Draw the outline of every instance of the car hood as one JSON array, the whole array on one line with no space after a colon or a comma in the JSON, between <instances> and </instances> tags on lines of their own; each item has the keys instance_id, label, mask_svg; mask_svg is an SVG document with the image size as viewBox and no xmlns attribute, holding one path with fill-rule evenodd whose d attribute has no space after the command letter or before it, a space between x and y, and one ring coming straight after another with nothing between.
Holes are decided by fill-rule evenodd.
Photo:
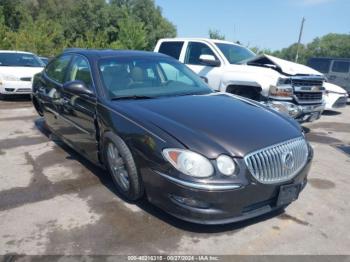
<instances>
[{"instance_id":1,"label":"car hood","mask_svg":"<svg viewBox=\"0 0 350 262\"><path fill-rule=\"evenodd\" d=\"M253 65L251 64L271 65L275 66L279 69L278 70L288 75L312 75L323 76L323 74L307 66L292 62L285 60L272 56L264 54L255 57L244 62L247 64Z\"/></svg>"},{"instance_id":2,"label":"car hood","mask_svg":"<svg viewBox=\"0 0 350 262\"><path fill-rule=\"evenodd\" d=\"M19 78L24 77L31 77L31 78L36 74L40 72L45 68L41 67L22 67L4 66L0 66L0 78L2 75L6 75L15 77Z\"/></svg>"},{"instance_id":3,"label":"car hood","mask_svg":"<svg viewBox=\"0 0 350 262\"><path fill-rule=\"evenodd\" d=\"M164 132L173 137L189 149L195 151L213 159L222 154L229 154L233 156L242 157L248 153L280 142L302 136L299 126L292 121L287 119L279 114L274 112L246 99L236 98L231 95L220 93L210 94L212 95L184 96L144 100L122 101L114 101L113 104L119 112L123 111L128 117L149 128L160 129Z\"/></svg>"}]
</instances>

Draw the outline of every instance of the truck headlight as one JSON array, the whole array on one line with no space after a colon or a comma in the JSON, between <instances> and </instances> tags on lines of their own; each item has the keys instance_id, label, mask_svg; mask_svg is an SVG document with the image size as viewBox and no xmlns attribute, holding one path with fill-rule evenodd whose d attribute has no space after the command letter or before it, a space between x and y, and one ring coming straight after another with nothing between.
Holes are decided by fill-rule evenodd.
<instances>
[{"instance_id":1,"label":"truck headlight","mask_svg":"<svg viewBox=\"0 0 350 262\"><path fill-rule=\"evenodd\" d=\"M208 159L201 155L197 153L188 150L169 148L171 149L163 149L163 156L178 170L184 174L190 176L200 178L210 177L214 173L214 169L211 163Z\"/></svg>"},{"instance_id":2,"label":"truck headlight","mask_svg":"<svg viewBox=\"0 0 350 262\"><path fill-rule=\"evenodd\" d=\"M236 165L234 161L231 157L224 155L220 155L217 159L216 161L218 169L223 175L230 176L234 174L236 169Z\"/></svg>"},{"instance_id":3,"label":"truck headlight","mask_svg":"<svg viewBox=\"0 0 350 262\"><path fill-rule=\"evenodd\" d=\"M290 86L286 85L284 86L270 86L269 95L274 97L277 98L285 99L287 98L289 99L293 97L293 88Z\"/></svg>"}]
</instances>

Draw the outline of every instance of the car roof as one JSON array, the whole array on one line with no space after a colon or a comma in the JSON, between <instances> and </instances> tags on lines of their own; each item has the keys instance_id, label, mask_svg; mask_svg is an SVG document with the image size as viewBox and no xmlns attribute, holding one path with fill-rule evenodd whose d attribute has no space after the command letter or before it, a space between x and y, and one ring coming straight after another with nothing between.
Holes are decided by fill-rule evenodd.
<instances>
[{"instance_id":1,"label":"car roof","mask_svg":"<svg viewBox=\"0 0 350 262\"><path fill-rule=\"evenodd\" d=\"M0 53L15 53L24 54L28 54L35 55L33 53L24 51L10 50L0 50Z\"/></svg>"},{"instance_id":2,"label":"car roof","mask_svg":"<svg viewBox=\"0 0 350 262\"><path fill-rule=\"evenodd\" d=\"M217 43L230 44L240 46L242 45L236 43L225 40L212 39L208 38L189 38L183 37L181 38L164 38L159 40L162 41L201 41L213 43Z\"/></svg>"},{"instance_id":3,"label":"car roof","mask_svg":"<svg viewBox=\"0 0 350 262\"><path fill-rule=\"evenodd\" d=\"M79 54L83 55L87 57L96 57L100 58L117 57L135 56L142 57L169 57L165 55L164 54L146 51L130 50L125 50L105 49L87 49L71 48L67 50L66 49L64 53L72 53Z\"/></svg>"}]
</instances>

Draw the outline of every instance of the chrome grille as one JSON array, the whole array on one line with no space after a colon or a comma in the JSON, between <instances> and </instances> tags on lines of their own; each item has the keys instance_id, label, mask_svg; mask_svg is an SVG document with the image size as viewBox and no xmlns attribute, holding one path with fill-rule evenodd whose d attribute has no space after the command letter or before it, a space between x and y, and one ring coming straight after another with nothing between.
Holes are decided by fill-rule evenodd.
<instances>
[{"instance_id":1,"label":"chrome grille","mask_svg":"<svg viewBox=\"0 0 350 262\"><path fill-rule=\"evenodd\" d=\"M299 100L308 101L322 100L323 93L321 92L294 92L294 93Z\"/></svg>"},{"instance_id":2,"label":"chrome grille","mask_svg":"<svg viewBox=\"0 0 350 262\"><path fill-rule=\"evenodd\" d=\"M306 87L313 86L323 86L323 79L293 79L292 77L292 85L295 86L302 86Z\"/></svg>"},{"instance_id":3,"label":"chrome grille","mask_svg":"<svg viewBox=\"0 0 350 262\"><path fill-rule=\"evenodd\" d=\"M249 170L255 179L264 184L270 184L283 182L291 179L306 165L308 154L308 146L304 138L301 137L296 139L291 140L256 151L247 155L244 159ZM293 159L293 164L291 164L291 159Z\"/></svg>"}]
</instances>

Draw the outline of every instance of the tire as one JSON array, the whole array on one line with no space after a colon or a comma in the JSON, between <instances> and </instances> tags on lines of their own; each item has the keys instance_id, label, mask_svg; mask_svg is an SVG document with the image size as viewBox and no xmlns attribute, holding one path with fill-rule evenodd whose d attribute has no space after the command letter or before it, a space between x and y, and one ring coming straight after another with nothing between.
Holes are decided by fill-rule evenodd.
<instances>
[{"instance_id":1,"label":"tire","mask_svg":"<svg viewBox=\"0 0 350 262\"><path fill-rule=\"evenodd\" d=\"M108 132L104 137L103 150L103 154L104 164L111 176L114 184L119 193L129 201L134 201L138 200L143 197L144 193L143 184L141 179L138 173L138 170L130 150L122 139L118 136L110 132Z\"/></svg>"},{"instance_id":2,"label":"tire","mask_svg":"<svg viewBox=\"0 0 350 262\"><path fill-rule=\"evenodd\" d=\"M37 112L39 116L43 117L44 115L44 113L42 107L40 103L37 99L37 98L33 96L32 99L32 101L33 105Z\"/></svg>"}]
</instances>

